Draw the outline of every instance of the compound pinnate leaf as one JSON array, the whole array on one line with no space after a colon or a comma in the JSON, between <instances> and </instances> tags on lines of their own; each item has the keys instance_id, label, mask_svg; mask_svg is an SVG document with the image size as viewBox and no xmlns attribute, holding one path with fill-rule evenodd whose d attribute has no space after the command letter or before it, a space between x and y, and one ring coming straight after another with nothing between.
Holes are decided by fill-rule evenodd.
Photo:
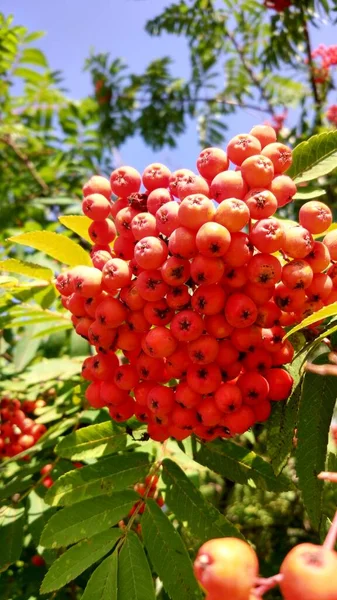
<instances>
[{"instance_id":1,"label":"compound pinnate leaf","mask_svg":"<svg viewBox=\"0 0 337 600\"><path fill-rule=\"evenodd\" d=\"M25 508L14 508L10 506L2 506L0 509L0 571L6 569L11 564L19 559L21 553L23 541L24 516L25 512Z\"/></svg>"},{"instance_id":2,"label":"compound pinnate leaf","mask_svg":"<svg viewBox=\"0 0 337 600\"><path fill-rule=\"evenodd\" d=\"M91 266L90 256L88 254L84 249L72 240L63 235L49 231L34 231L32 232L24 233L8 238L8 241L33 248L41 251L64 264L71 266L84 265Z\"/></svg>"},{"instance_id":3,"label":"compound pinnate leaf","mask_svg":"<svg viewBox=\"0 0 337 600\"><path fill-rule=\"evenodd\" d=\"M81 460L87 458L97 458L123 450L126 446L126 433L116 427L111 420L106 422L97 424L86 427L70 434L58 443L55 450L58 455L65 458L71 458L77 460Z\"/></svg>"},{"instance_id":4,"label":"compound pinnate leaf","mask_svg":"<svg viewBox=\"0 0 337 600\"><path fill-rule=\"evenodd\" d=\"M279 492L291 489L292 485L289 479L283 475L276 476L271 465L255 453L234 443L228 441L216 441L207 445L203 444L196 454L195 459L202 464L210 469L232 481L243 484L249 484L255 487L270 491Z\"/></svg>"},{"instance_id":5,"label":"compound pinnate leaf","mask_svg":"<svg viewBox=\"0 0 337 600\"><path fill-rule=\"evenodd\" d=\"M46 594L63 587L104 556L112 549L122 534L120 528L115 528L98 534L89 539L85 539L69 549L63 554L52 564L43 581L40 590L41 594Z\"/></svg>"},{"instance_id":6,"label":"compound pinnate leaf","mask_svg":"<svg viewBox=\"0 0 337 600\"><path fill-rule=\"evenodd\" d=\"M337 395L337 377L330 375L321 376L315 373L307 372L304 379L303 388L299 409L299 414L297 432L296 469L299 480L299 486L302 493L304 503L313 527L319 529L322 512L322 501L323 481L317 479L317 475L325 469L329 431L330 426ZM328 362L328 354L322 354L315 360L315 364L324 364Z\"/></svg>"},{"instance_id":7,"label":"compound pinnate leaf","mask_svg":"<svg viewBox=\"0 0 337 600\"><path fill-rule=\"evenodd\" d=\"M92 222L89 218L83 215L67 215L63 216L60 216L58 220L59 220L62 225L74 232L87 241L92 245L93 243L88 233L88 229Z\"/></svg>"},{"instance_id":8,"label":"compound pinnate leaf","mask_svg":"<svg viewBox=\"0 0 337 600\"><path fill-rule=\"evenodd\" d=\"M171 600L201 600L202 594L194 577L192 563L181 538L179 534L167 517L153 500L148 500L145 512L142 518L142 532L146 549L152 564Z\"/></svg>"},{"instance_id":9,"label":"compound pinnate leaf","mask_svg":"<svg viewBox=\"0 0 337 600\"><path fill-rule=\"evenodd\" d=\"M180 467L174 462L166 458L163 462L163 478L166 486L165 502L180 521L187 522L190 533L202 543L209 539L226 536L243 538L239 531L213 506L207 502L199 491L191 482Z\"/></svg>"},{"instance_id":10,"label":"compound pinnate leaf","mask_svg":"<svg viewBox=\"0 0 337 600\"><path fill-rule=\"evenodd\" d=\"M85 589L81 600L118 600L118 554L116 550L110 556L105 559L96 569L90 578Z\"/></svg>"},{"instance_id":11,"label":"compound pinnate leaf","mask_svg":"<svg viewBox=\"0 0 337 600\"><path fill-rule=\"evenodd\" d=\"M68 505L80 502L86 499L108 494L125 489L141 480L147 473L149 469L149 456L144 453L136 453L119 456L113 456L101 459L97 463L71 471L60 477L48 491L44 500L50 505L55 506Z\"/></svg>"},{"instance_id":12,"label":"compound pinnate leaf","mask_svg":"<svg viewBox=\"0 0 337 600\"><path fill-rule=\"evenodd\" d=\"M155 600L155 593L152 576L148 561L142 544L139 538L134 532L130 531L127 536L119 555L118 572L118 600L125 600Z\"/></svg>"},{"instance_id":13,"label":"compound pinnate leaf","mask_svg":"<svg viewBox=\"0 0 337 600\"><path fill-rule=\"evenodd\" d=\"M288 369L294 380L294 384L292 392L287 401L281 402L275 402L272 409L272 413L267 423L267 449L275 474L278 475L284 467L293 449L293 443L298 417L299 406L302 390L302 386L303 378L301 372L301 368L303 360L301 356L293 361L292 365Z\"/></svg>"},{"instance_id":14,"label":"compound pinnate leaf","mask_svg":"<svg viewBox=\"0 0 337 600\"><path fill-rule=\"evenodd\" d=\"M337 315L337 302L324 307L307 317L303 320L297 325L288 331L284 338L285 339L289 337L296 332L323 319L333 316Z\"/></svg>"},{"instance_id":15,"label":"compound pinnate leaf","mask_svg":"<svg viewBox=\"0 0 337 600\"><path fill-rule=\"evenodd\" d=\"M37 279L47 280L48 281L52 279L53 273L51 269L29 262L27 262L12 258L0 261L0 271L2 270L7 272L14 273Z\"/></svg>"},{"instance_id":16,"label":"compound pinnate leaf","mask_svg":"<svg viewBox=\"0 0 337 600\"><path fill-rule=\"evenodd\" d=\"M326 194L325 190L318 189L306 192L305 191L297 192L293 198L294 201L299 200L304 200L306 201L314 199L322 196Z\"/></svg>"},{"instance_id":17,"label":"compound pinnate leaf","mask_svg":"<svg viewBox=\"0 0 337 600\"><path fill-rule=\"evenodd\" d=\"M88 538L111 527L117 523L128 514L134 504L139 498L138 494L132 490L127 490L120 492L116 492L108 496L103 496L97 497L94 501L91 499L78 503L73 506L64 508L53 515L45 527L41 537L41 545L47 548L54 548L67 546L85 538Z\"/></svg>"},{"instance_id":18,"label":"compound pinnate leaf","mask_svg":"<svg viewBox=\"0 0 337 600\"><path fill-rule=\"evenodd\" d=\"M296 184L312 180L327 174L337 167L337 131L328 131L312 136L309 140L301 143L293 150L292 155L293 161L292 166L287 170L286 174L293 178Z\"/></svg>"}]
</instances>

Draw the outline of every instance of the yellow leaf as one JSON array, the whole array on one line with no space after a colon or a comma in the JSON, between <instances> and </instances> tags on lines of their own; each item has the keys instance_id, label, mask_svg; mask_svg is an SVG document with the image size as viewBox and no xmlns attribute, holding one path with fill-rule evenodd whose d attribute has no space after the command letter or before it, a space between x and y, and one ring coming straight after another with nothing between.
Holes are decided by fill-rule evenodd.
<instances>
[{"instance_id":1,"label":"yellow leaf","mask_svg":"<svg viewBox=\"0 0 337 600\"><path fill-rule=\"evenodd\" d=\"M53 273L51 269L44 267L34 263L28 262L23 261L11 258L1 261L0 262L0 270L8 272L15 273L37 279L40 279L50 281L53 277Z\"/></svg>"},{"instance_id":2,"label":"yellow leaf","mask_svg":"<svg viewBox=\"0 0 337 600\"><path fill-rule=\"evenodd\" d=\"M60 216L58 220L59 220L62 225L74 232L87 241L91 244L94 244L90 238L88 233L88 229L92 222L87 216L77 215L67 215L65 216Z\"/></svg>"},{"instance_id":3,"label":"yellow leaf","mask_svg":"<svg viewBox=\"0 0 337 600\"><path fill-rule=\"evenodd\" d=\"M18 283L18 281L15 277L0 276L0 287L8 287L10 288Z\"/></svg>"},{"instance_id":4,"label":"yellow leaf","mask_svg":"<svg viewBox=\"0 0 337 600\"><path fill-rule=\"evenodd\" d=\"M293 220L280 218L276 218L281 224L285 228L287 228L297 226L299 225L299 223Z\"/></svg>"},{"instance_id":5,"label":"yellow leaf","mask_svg":"<svg viewBox=\"0 0 337 600\"><path fill-rule=\"evenodd\" d=\"M332 223L327 230L322 233L318 234L314 234L313 237L315 239L323 237L329 232L337 229L337 223Z\"/></svg>"},{"instance_id":6,"label":"yellow leaf","mask_svg":"<svg viewBox=\"0 0 337 600\"><path fill-rule=\"evenodd\" d=\"M294 327L288 332L284 338L284 340L296 332L323 319L333 316L337 315L337 302L333 303L333 304L326 306L307 317L300 323Z\"/></svg>"},{"instance_id":7,"label":"yellow leaf","mask_svg":"<svg viewBox=\"0 0 337 600\"><path fill-rule=\"evenodd\" d=\"M91 266L91 261L87 252L75 242L64 235L48 231L35 231L21 234L9 238L8 241L40 250L58 261L70 266L83 265Z\"/></svg>"}]
</instances>

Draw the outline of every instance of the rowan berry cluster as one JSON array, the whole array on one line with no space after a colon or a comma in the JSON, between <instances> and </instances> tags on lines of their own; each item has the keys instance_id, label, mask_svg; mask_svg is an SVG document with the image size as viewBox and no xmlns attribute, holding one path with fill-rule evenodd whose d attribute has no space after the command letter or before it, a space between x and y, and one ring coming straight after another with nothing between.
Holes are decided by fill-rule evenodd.
<instances>
[{"instance_id":1,"label":"rowan berry cluster","mask_svg":"<svg viewBox=\"0 0 337 600\"><path fill-rule=\"evenodd\" d=\"M326 114L326 117L329 122L334 125L337 126L337 104L334 104L329 107Z\"/></svg>"},{"instance_id":2,"label":"rowan berry cluster","mask_svg":"<svg viewBox=\"0 0 337 600\"><path fill-rule=\"evenodd\" d=\"M158 506L162 507L165 503L163 497L157 489L157 485L159 480L158 476L154 475L146 476L144 483L138 483L134 486L134 490L142 497L151 498L155 500ZM137 511L138 514L143 514L147 505L141 500L136 502L130 511L128 516L130 517Z\"/></svg>"},{"instance_id":3,"label":"rowan berry cluster","mask_svg":"<svg viewBox=\"0 0 337 600\"><path fill-rule=\"evenodd\" d=\"M292 549L285 558L281 566L280 574L265 580L258 578L259 566L258 559L254 550L244 541L234 538L221 538L207 541L199 550L194 566L195 575L197 579L207 593L206 600L219 600L223 598L229 598L233 600L259 600L269 589L279 584L284 600L317 600L331 600L337 598L335 574L337 569L337 553L330 546L329 540L322 546L306 543L299 544Z\"/></svg>"},{"instance_id":4,"label":"rowan berry cluster","mask_svg":"<svg viewBox=\"0 0 337 600\"><path fill-rule=\"evenodd\" d=\"M40 423L36 423L32 417L36 408L40 408L45 405L45 400L27 401L21 402L17 399L12 399L8 397L3 397L0 401L0 416L1 420L0 427L0 457L2 458L15 456L32 447L46 431L46 426Z\"/></svg>"},{"instance_id":5,"label":"rowan berry cluster","mask_svg":"<svg viewBox=\"0 0 337 600\"><path fill-rule=\"evenodd\" d=\"M337 65L337 45L333 45L327 46L324 44L320 44L312 53L311 55L313 59L319 58L321 63L321 67L328 69L332 66Z\"/></svg>"},{"instance_id":6,"label":"rowan berry cluster","mask_svg":"<svg viewBox=\"0 0 337 600\"><path fill-rule=\"evenodd\" d=\"M95 347L96 354L84 360L82 375L90 384L85 394L89 404L96 408L107 406L112 419L123 422L134 415L147 425L150 437L161 442L171 436L181 441L192 433L206 440L242 434L254 424L268 419L272 402L285 400L291 392L293 381L283 365L291 362L294 351L290 341L283 341L286 326L294 324L324 305L337 300L337 269L333 265L326 274L331 259L337 260L337 232L330 231L321 243L311 235L324 233L333 220L330 209L321 202L311 201L301 207L299 225L286 227L275 215L276 210L290 202L296 191L295 183L284 173L292 163L292 150L277 141L275 132L270 126L255 126L249 134L236 135L228 144L226 152L218 148L206 148L197 159L198 175L184 168L172 173L162 164L149 165L141 176L133 167L121 167L112 172L110 180L95 175L84 186L83 212L92 220L88 233L94 244L91 251L92 267L79 266L60 274L55 282L65 308L70 309L75 330ZM230 160L237 170L228 170ZM111 203L111 192L118 198ZM140 192L142 182L146 191Z\"/></svg>"},{"instance_id":7,"label":"rowan berry cluster","mask_svg":"<svg viewBox=\"0 0 337 600\"><path fill-rule=\"evenodd\" d=\"M337 45L325 46L324 44L320 44L311 54L312 59L315 61L313 67L312 67L315 83L323 85L328 82L331 76L331 67L337 65Z\"/></svg>"},{"instance_id":8,"label":"rowan berry cluster","mask_svg":"<svg viewBox=\"0 0 337 600\"><path fill-rule=\"evenodd\" d=\"M49 488L54 484L54 480L52 477L51 472L52 472L54 468L54 464L48 463L42 467L40 471L40 475L43 476L42 481L41 480L42 485L48 489ZM80 462L74 462L72 463L74 468L82 468L84 465Z\"/></svg>"}]
</instances>

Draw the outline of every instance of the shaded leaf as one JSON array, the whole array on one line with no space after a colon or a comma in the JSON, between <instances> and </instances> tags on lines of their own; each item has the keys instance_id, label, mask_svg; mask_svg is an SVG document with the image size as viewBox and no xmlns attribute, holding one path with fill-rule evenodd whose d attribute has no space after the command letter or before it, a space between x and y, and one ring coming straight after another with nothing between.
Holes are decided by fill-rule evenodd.
<instances>
[{"instance_id":1,"label":"shaded leaf","mask_svg":"<svg viewBox=\"0 0 337 600\"><path fill-rule=\"evenodd\" d=\"M118 600L118 553L115 551L99 565L91 576L80 600Z\"/></svg>"},{"instance_id":2,"label":"shaded leaf","mask_svg":"<svg viewBox=\"0 0 337 600\"><path fill-rule=\"evenodd\" d=\"M121 492L116 492L108 496L99 496L95 500L89 499L58 511L49 521L43 531L41 538L41 543L44 547L53 548L67 546L76 542L84 538L88 538L111 527L127 516L133 505L139 498L138 494L132 490L126 490Z\"/></svg>"},{"instance_id":3,"label":"shaded leaf","mask_svg":"<svg viewBox=\"0 0 337 600\"><path fill-rule=\"evenodd\" d=\"M63 554L52 564L43 581L40 590L41 594L45 594L61 588L74 579L89 567L100 559L111 550L121 536L122 532L118 527L98 534L91 538L82 541L69 549Z\"/></svg>"},{"instance_id":4,"label":"shaded leaf","mask_svg":"<svg viewBox=\"0 0 337 600\"><path fill-rule=\"evenodd\" d=\"M195 457L200 463L206 466L210 469L234 482L246 484L269 491L281 492L291 489L292 485L289 479L283 475L276 476L271 465L255 453L232 442L227 441L217 441L207 444L202 444Z\"/></svg>"},{"instance_id":5,"label":"shaded leaf","mask_svg":"<svg viewBox=\"0 0 337 600\"><path fill-rule=\"evenodd\" d=\"M79 502L86 499L122 490L140 481L147 473L149 468L148 459L148 455L143 453L135 453L109 457L100 460L96 463L68 473L60 477L48 491L46 498L47 503L54 506L61 505L67 505Z\"/></svg>"},{"instance_id":6,"label":"shaded leaf","mask_svg":"<svg viewBox=\"0 0 337 600\"><path fill-rule=\"evenodd\" d=\"M34 358L41 342L41 339L32 339L32 334L39 330L39 326L34 326L32 329L26 330L20 338L18 342L14 347L13 354L14 363L15 367L18 372L23 370Z\"/></svg>"},{"instance_id":7,"label":"shaded leaf","mask_svg":"<svg viewBox=\"0 0 337 600\"><path fill-rule=\"evenodd\" d=\"M22 508L16 508L9 506L2 506L0 509L0 570L4 570L11 564L19 559L21 553L23 541L24 514L26 509Z\"/></svg>"},{"instance_id":8,"label":"shaded leaf","mask_svg":"<svg viewBox=\"0 0 337 600\"><path fill-rule=\"evenodd\" d=\"M36 548L39 544L40 538L43 529L50 518L54 513L56 509L51 507L45 503L43 498L35 492L34 488L30 493L28 497L27 522L29 531L32 535Z\"/></svg>"},{"instance_id":9,"label":"shaded leaf","mask_svg":"<svg viewBox=\"0 0 337 600\"><path fill-rule=\"evenodd\" d=\"M337 378L330 375L322 376L311 372L307 372L304 379L302 396L300 401L297 434L298 441L296 451L296 468L304 503L313 527L319 529L322 513L322 503L323 481L317 479L317 475L325 468L330 425L337 396ZM322 354L313 363L318 364L325 364L328 360L328 354Z\"/></svg>"},{"instance_id":10,"label":"shaded leaf","mask_svg":"<svg viewBox=\"0 0 337 600\"><path fill-rule=\"evenodd\" d=\"M290 396L286 401L273 403L272 413L267 423L267 449L275 474L278 475L284 467L293 449L293 441L298 418L299 405L302 391L302 379L301 368L303 360L299 356L288 369L294 380L294 384L292 392Z\"/></svg>"},{"instance_id":11,"label":"shaded leaf","mask_svg":"<svg viewBox=\"0 0 337 600\"><path fill-rule=\"evenodd\" d=\"M98 458L102 456L118 452L126 447L126 432L120 429L111 421L92 425L74 432L67 436L57 444L55 451L59 456L66 458L71 458L77 460L81 460L85 458Z\"/></svg>"},{"instance_id":12,"label":"shaded leaf","mask_svg":"<svg viewBox=\"0 0 337 600\"><path fill-rule=\"evenodd\" d=\"M240 533L214 506L207 502L199 491L191 482L180 467L174 462L167 458L163 462L163 479L166 485L165 502L180 521L187 522L190 533L202 543L211 538L224 537L237 537L243 539L243 537Z\"/></svg>"},{"instance_id":13,"label":"shaded leaf","mask_svg":"<svg viewBox=\"0 0 337 600\"><path fill-rule=\"evenodd\" d=\"M155 593L152 576L146 555L138 536L133 531L129 531L119 555L118 568L118 600L125 600L155 600Z\"/></svg>"},{"instance_id":14,"label":"shaded leaf","mask_svg":"<svg viewBox=\"0 0 337 600\"><path fill-rule=\"evenodd\" d=\"M201 599L203 595L194 577L192 563L187 551L179 534L167 517L158 506L154 500L148 500L145 512L142 518L142 532L146 549L150 558L152 564L156 572L163 583L165 589L172 600L184 600Z\"/></svg>"}]
</instances>

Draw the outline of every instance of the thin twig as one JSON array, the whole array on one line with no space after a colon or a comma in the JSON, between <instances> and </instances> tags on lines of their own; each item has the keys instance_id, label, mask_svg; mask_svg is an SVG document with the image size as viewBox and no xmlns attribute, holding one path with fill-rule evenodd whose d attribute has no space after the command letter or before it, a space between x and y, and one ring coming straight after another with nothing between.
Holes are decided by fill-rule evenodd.
<instances>
[{"instance_id":1,"label":"thin twig","mask_svg":"<svg viewBox=\"0 0 337 600\"><path fill-rule=\"evenodd\" d=\"M302 9L302 15L304 31L304 35L308 65L309 69L309 78L313 96L315 101L316 112L315 119L315 125L318 126L322 124L321 112L321 108L322 104L317 85L315 79L315 73L314 75L315 67L314 62L312 58L312 50L308 24L304 10Z\"/></svg>"},{"instance_id":2,"label":"thin twig","mask_svg":"<svg viewBox=\"0 0 337 600\"><path fill-rule=\"evenodd\" d=\"M16 155L21 161L25 166L30 173L33 178L39 185L45 193L49 193L49 188L48 186L38 173L34 165L27 155L17 146L13 140L9 135L5 135L0 137L0 141L10 147Z\"/></svg>"},{"instance_id":3,"label":"thin twig","mask_svg":"<svg viewBox=\"0 0 337 600\"><path fill-rule=\"evenodd\" d=\"M254 595L257 597L261 597L267 592L275 587L281 582L283 578L282 574L279 573L267 579L261 578L257 579L256 583L258 587L257 586L254 590Z\"/></svg>"},{"instance_id":4,"label":"thin twig","mask_svg":"<svg viewBox=\"0 0 337 600\"><path fill-rule=\"evenodd\" d=\"M330 550L334 550L336 544L337 532L337 512L336 512L333 520L331 525L324 542L323 545L324 548Z\"/></svg>"},{"instance_id":5,"label":"thin twig","mask_svg":"<svg viewBox=\"0 0 337 600\"><path fill-rule=\"evenodd\" d=\"M236 39L232 32L227 31L227 36L231 41L233 45L241 60L242 65L246 71L250 78L252 82L259 91L261 97L266 103L268 107L268 111L272 116L276 115L274 107L271 102L271 96L267 92L261 82L261 81L254 71L251 65L247 59L244 51Z\"/></svg>"},{"instance_id":6,"label":"thin twig","mask_svg":"<svg viewBox=\"0 0 337 600\"><path fill-rule=\"evenodd\" d=\"M326 376L326 375L337 376L337 365L323 364L325 365L318 365L311 363L306 363L304 367L305 371L314 373L319 375Z\"/></svg>"},{"instance_id":7,"label":"thin twig","mask_svg":"<svg viewBox=\"0 0 337 600\"><path fill-rule=\"evenodd\" d=\"M332 483L337 483L337 473L335 472L326 472L322 471L324 472L319 473L317 477L321 480L328 481Z\"/></svg>"}]
</instances>

